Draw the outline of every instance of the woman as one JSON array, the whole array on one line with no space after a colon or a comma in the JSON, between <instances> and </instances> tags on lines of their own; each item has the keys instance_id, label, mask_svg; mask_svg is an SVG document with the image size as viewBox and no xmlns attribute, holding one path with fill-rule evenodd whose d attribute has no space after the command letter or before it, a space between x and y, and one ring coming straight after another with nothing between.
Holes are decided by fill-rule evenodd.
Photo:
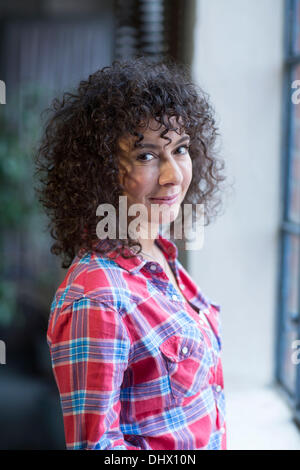
<instances>
[{"instance_id":1,"label":"woman","mask_svg":"<svg viewBox=\"0 0 300 470\"><path fill-rule=\"evenodd\" d=\"M51 252L64 257L62 267L68 268L65 278L57 290L51 308L47 336L55 379L59 390L63 415L67 449L177 449L226 449L226 434L220 330L219 307L206 298L177 259L178 250L174 242L162 235L163 216L168 216L173 235L175 220L184 204L205 204L207 221L213 210L214 196L223 177L214 150L217 132L207 96L190 81L188 70L171 62L154 63L142 57L124 62L116 62L89 76L74 93L65 93L61 101L55 100L36 158L37 172L41 184L37 191L50 219L51 235L56 239ZM106 237L100 236L99 215L106 216L98 207L106 203L105 209L116 208L113 235L108 229ZM128 211L125 215L126 222L134 222L132 209L139 203L145 210L124 235L124 212L119 205L119 195L126 198ZM150 212L154 206L163 210Z\"/></svg>"}]
</instances>

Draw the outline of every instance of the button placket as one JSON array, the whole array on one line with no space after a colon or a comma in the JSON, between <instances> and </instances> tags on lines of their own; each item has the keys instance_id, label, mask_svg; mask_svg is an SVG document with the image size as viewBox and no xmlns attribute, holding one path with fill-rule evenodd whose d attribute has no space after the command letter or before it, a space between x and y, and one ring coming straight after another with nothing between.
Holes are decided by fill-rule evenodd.
<instances>
[{"instance_id":1,"label":"button placket","mask_svg":"<svg viewBox=\"0 0 300 470\"><path fill-rule=\"evenodd\" d=\"M205 315L204 313L205 312L201 310L200 309L198 317L199 315L198 322L203 326L209 327L207 326L209 326L208 321L208 320Z\"/></svg>"}]
</instances>

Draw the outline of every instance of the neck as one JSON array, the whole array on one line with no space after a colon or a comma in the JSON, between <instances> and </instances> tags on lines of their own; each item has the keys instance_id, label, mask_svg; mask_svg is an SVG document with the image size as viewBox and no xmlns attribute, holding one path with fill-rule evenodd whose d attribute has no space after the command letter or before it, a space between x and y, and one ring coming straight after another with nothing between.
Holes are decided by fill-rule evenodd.
<instances>
[{"instance_id":1,"label":"neck","mask_svg":"<svg viewBox=\"0 0 300 470\"><path fill-rule=\"evenodd\" d=\"M155 257L157 254L156 248L155 241L158 237L159 229L159 225L158 225L154 227L153 226L152 224L151 231L151 238L140 236L139 235L138 239L142 247L142 251Z\"/></svg>"}]
</instances>

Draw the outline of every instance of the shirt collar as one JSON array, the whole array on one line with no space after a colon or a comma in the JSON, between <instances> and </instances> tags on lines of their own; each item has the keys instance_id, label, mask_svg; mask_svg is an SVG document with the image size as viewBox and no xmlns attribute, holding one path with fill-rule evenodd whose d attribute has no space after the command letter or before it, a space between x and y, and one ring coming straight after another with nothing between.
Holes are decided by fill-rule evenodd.
<instances>
[{"instance_id":1,"label":"shirt collar","mask_svg":"<svg viewBox=\"0 0 300 470\"><path fill-rule=\"evenodd\" d=\"M140 255L135 256L130 258L124 258L121 254L118 255L116 249L112 250L104 255L114 260L118 265L132 274L138 273L143 266L152 261L142 259ZM168 261L175 261L178 255L178 249L174 242L162 236L159 232L155 242L161 249L166 255ZM124 248L124 253L126 256L131 254L132 256L132 252L128 247Z\"/></svg>"}]
</instances>

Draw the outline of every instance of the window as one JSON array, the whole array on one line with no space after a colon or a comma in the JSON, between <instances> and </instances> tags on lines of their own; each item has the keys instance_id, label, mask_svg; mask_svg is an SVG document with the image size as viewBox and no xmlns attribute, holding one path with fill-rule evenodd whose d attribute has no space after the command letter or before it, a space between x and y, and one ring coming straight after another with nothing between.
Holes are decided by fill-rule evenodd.
<instances>
[{"instance_id":1,"label":"window","mask_svg":"<svg viewBox=\"0 0 300 470\"><path fill-rule=\"evenodd\" d=\"M180 0L172 0L172 2L165 0L114 0L116 23L115 54L117 60L143 54L155 60L164 58L169 56L178 61L189 63L191 59L189 50L192 39L191 17L194 13L195 6L193 0L187 0L183 2Z\"/></svg>"},{"instance_id":2,"label":"window","mask_svg":"<svg viewBox=\"0 0 300 470\"><path fill-rule=\"evenodd\" d=\"M300 425L300 362L300 354L296 354L300 349L300 318L299 314L300 304L300 98L300 0L286 0L285 38L284 88L283 93L283 121L284 131L282 149L282 215L280 235L280 263L278 288L278 305L276 355L276 378L285 391L293 409L296 422Z\"/></svg>"}]
</instances>

